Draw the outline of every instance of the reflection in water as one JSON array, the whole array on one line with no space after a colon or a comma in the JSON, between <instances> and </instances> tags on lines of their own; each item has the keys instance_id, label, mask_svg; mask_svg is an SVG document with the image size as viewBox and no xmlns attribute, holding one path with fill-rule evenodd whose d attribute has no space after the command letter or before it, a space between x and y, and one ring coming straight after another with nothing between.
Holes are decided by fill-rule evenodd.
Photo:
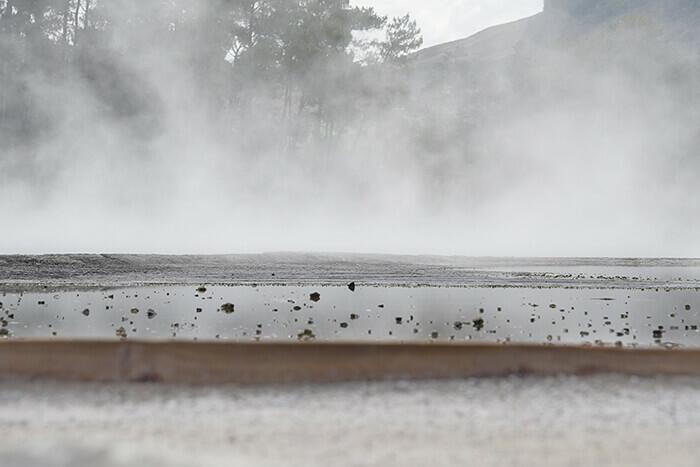
<instances>
[{"instance_id":1,"label":"reflection in water","mask_svg":"<svg viewBox=\"0 0 700 467\"><path fill-rule=\"evenodd\" d=\"M700 346L700 293L695 289L666 290L662 289L633 290L615 289L404 287L357 287L354 291L347 287L245 286L167 286L85 291L38 293L4 293L1 297L0 323L3 335L8 338L136 338L141 339L156 338L243 341L302 341L425 342L471 342L578 344L584 343L631 346L675 345Z\"/></svg>"}]
</instances>

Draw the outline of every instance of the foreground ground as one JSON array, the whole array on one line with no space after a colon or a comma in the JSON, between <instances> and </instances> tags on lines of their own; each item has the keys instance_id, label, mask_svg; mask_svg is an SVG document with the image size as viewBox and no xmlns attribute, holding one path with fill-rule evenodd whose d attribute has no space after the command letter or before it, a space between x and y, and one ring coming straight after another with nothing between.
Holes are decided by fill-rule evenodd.
<instances>
[{"instance_id":1,"label":"foreground ground","mask_svg":"<svg viewBox=\"0 0 700 467\"><path fill-rule=\"evenodd\" d=\"M78 384L2 382L0 388L0 456L3 466L217 466L222 465L271 466L280 465L323 466L562 465L697 465L697 441L700 436L700 378L637 379L613 375L582 378L514 378L415 383L370 383L324 386L191 388L153 385L106 386Z\"/></svg>"}]
</instances>

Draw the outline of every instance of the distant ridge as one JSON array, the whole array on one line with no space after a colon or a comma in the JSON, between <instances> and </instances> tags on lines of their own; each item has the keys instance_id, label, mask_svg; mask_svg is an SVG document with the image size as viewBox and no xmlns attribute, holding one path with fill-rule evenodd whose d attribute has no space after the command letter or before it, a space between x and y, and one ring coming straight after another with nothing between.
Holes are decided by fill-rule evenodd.
<instances>
[{"instance_id":1,"label":"distant ridge","mask_svg":"<svg viewBox=\"0 0 700 467\"><path fill-rule=\"evenodd\" d=\"M434 63L441 60L486 62L499 60L513 55L523 43L542 43L544 37L564 38L568 40L575 40L578 34L582 34L584 39L598 28L629 23L638 24L643 18L650 24L661 24L667 29L664 33L666 40L675 38L698 43L700 38L700 2L696 0L545 0L544 10L532 16L500 25L493 26L468 37L426 48L416 54L416 62L421 65Z\"/></svg>"}]
</instances>

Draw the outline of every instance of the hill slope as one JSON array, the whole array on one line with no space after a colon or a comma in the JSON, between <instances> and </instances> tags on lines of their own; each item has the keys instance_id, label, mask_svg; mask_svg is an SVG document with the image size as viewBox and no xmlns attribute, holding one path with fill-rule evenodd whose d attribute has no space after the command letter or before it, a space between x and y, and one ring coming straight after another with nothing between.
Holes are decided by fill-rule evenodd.
<instances>
[{"instance_id":1,"label":"hill slope","mask_svg":"<svg viewBox=\"0 0 700 467\"><path fill-rule=\"evenodd\" d=\"M493 129L493 125L544 113L589 118L591 113L612 118L616 121L631 121L642 115L652 120L663 119L668 122L680 118L683 127L689 129L696 127L700 105L700 3L691 0L547 0L544 11L531 17L485 30L468 38L428 48L416 54L413 67L416 101L427 109L439 108L440 112L457 118L446 118L443 126L463 135L473 136L474 128ZM629 128L629 133L640 132L640 128Z\"/></svg>"},{"instance_id":2,"label":"hill slope","mask_svg":"<svg viewBox=\"0 0 700 467\"><path fill-rule=\"evenodd\" d=\"M554 47L564 41L579 41L597 33L609 34L612 29L625 30L637 30L654 27L661 29L664 40L679 41L694 45L700 40L700 3L694 0L546 0L544 12L507 24L491 27L467 38L427 48L417 54L418 63L426 65L442 60L465 61L491 61L515 55L519 46L528 43Z\"/></svg>"}]
</instances>

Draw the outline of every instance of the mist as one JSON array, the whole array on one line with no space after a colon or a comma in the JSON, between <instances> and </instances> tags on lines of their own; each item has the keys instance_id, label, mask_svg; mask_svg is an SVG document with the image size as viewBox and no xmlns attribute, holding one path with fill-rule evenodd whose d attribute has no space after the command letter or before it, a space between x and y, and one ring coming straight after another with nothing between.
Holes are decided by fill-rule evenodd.
<instances>
[{"instance_id":1,"label":"mist","mask_svg":"<svg viewBox=\"0 0 700 467\"><path fill-rule=\"evenodd\" d=\"M419 0L372 0L369 4L379 11L390 16L403 15L407 10L419 21L425 40L425 46L431 46L464 38L492 26L509 22L539 13L543 6L543 0L483 0L466 2L461 0L442 0L432 3Z\"/></svg>"},{"instance_id":2,"label":"mist","mask_svg":"<svg viewBox=\"0 0 700 467\"><path fill-rule=\"evenodd\" d=\"M386 18L368 2L363 7L333 6L339 2L247 1L105 2L0 0L0 208L0 253L126 252L133 253L215 253L275 251L305 251L507 256L700 257L700 203L697 190L700 109L699 8L689 0L597 1L550 0L543 13L448 44L422 49L421 25Z\"/></svg>"}]
</instances>

